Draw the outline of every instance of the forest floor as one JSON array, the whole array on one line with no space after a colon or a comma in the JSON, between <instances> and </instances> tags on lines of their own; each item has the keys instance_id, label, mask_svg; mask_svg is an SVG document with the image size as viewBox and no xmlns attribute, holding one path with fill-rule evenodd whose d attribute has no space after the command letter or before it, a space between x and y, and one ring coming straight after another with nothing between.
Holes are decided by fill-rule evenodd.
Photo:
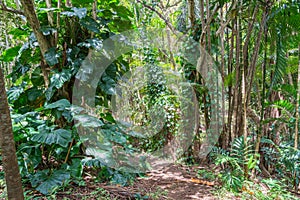
<instances>
[{"instance_id":1,"label":"forest floor","mask_svg":"<svg viewBox=\"0 0 300 200\"><path fill-rule=\"evenodd\" d=\"M189 167L178 165L170 165L166 166L162 166L146 174L146 176L138 178L131 186L124 187L112 185L109 185L102 183L95 184L92 182L81 188L75 188L71 194L64 192L57 193L56 198L61 200L66 199L86 199L93 199L92 196L97 191L103 195L103 198L95 197L95 199L153 199L162 200L166 199L171 200L189 200L196 199L211 200L220 199L214 195L219 185L217 182L210 181L200 178L199 179L198 170L213 170L208 167L201 167L197 166L193 167ZM228 197L228 199L236 199L233 197Z\"/></svg>"},{"instance_id":2,"label":"forest floor","mask_svg":"<svg viewBox=\"0 0 300 200\"><path fill-rule=\"evenodd\" d=\"M120 200L191 200L197 199L206 200L230 200L245 199L240 196L234 195L228 191L220 190L221 186L217 179L218 170L214 165L196 166L187 166L170 164L168 165L157 166L143 177L140 177L136 179L128 186L113 185L108 183L99 183L93 178L98 172L86 170L83 183L84 182L83 186L70 182L58 191L51 195L46 197L35 191L28 185L24 188L26 195L25 199L28 200ZM4 180L0 178L0 200L5 200L5 187ZM256 199L252 195L247 199ZM0 165L0 172L2 171L2 167Z\"/></svg>"},{"instance_id":3,"label":"forest floor","mask_svg":"<svg viewBox=\"0 0 300 200\"><path fill-rule=\"evenodd\" d=\"M190 167L172 164L165 166L157 167L142 177L137 178L131 185L125 187L103 183L97 183L88 176L85 177L85 186L80 186L70 183L65 188L46 198L39 193L33 192L31 188L24 188L28 196L26 199L32 199L47 200L51 199L64 200L99 200L107 200L116 199L127 200L132 199L145 200L143 199L152 200L186 200L201 199L205 200L226 199L239 199L230 195L226 197L218 198L216 194L219 187L219 183L199 176L199 171L209 172L213 170L213 166L194 166Z\"/></svg>"}]
</instances>

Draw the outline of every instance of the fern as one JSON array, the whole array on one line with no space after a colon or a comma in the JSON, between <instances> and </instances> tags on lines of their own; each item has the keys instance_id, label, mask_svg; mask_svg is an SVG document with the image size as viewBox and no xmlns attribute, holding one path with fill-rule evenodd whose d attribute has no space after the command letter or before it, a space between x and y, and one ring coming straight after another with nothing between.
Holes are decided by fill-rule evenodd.
<instances>
[{"instance_id":1,"label":"fern","mask_svg":"<svg viewBox=\"0 0 300 200\"><path fill-rule=\"evenodd\" d=\"M280 84L286 74L287 60L286 55L281 39L282 35L281 37L280 31L278 34L277 32L276 50L276 62L272 80L271 81L271 86L268 92L268 95L266 96L269 96L274 86L276 86L276 84Z\"/></svg>"}]
</instances>

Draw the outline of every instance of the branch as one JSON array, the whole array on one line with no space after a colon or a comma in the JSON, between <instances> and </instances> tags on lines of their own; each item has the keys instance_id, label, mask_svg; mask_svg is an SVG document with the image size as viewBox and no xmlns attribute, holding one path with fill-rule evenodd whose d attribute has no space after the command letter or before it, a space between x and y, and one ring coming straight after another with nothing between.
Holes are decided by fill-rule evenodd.
<instances>
[{"instance_id":1,"label":"branch","mask_svg":"<svg viewBox=\"0 0 300 200\"><path fill-rule=\"evenodd\" d=\"M7 7L6 6L3 2L4 1L0 0L0 10L16 14L23 15L24 17L24 13L22 11Z\"/></svg>"},{"instance_id":2,"label":"branch","mask_svg":"<svg viewBox=\"0 0 300 200\"><path fill-rule=\"evenodd\" d=\"M212 22L213 18L217 11L221 6L217 4L216 4L214 8L212 13L207 21L207 22L204 28L203 29L200 37L200 41L202 41L204 37L207 30L209 24Z\"/></svg>"},{"instance_id":3,"label":"branch","mask_svg":"<svg viewBox=\"0 0 300 200\"><path fill-rule=\"evenodd\" d=\"M137 2L142 4L145 8L147 8L152 11L156 13L161 19L165 21L166 24L170 29L174 34L175 32L175 30L171 23L170 23L168 19L167 19L160 13L156 10L150 6L144 3L139 0L137 0Z\"/></svg>"}]
</instances>

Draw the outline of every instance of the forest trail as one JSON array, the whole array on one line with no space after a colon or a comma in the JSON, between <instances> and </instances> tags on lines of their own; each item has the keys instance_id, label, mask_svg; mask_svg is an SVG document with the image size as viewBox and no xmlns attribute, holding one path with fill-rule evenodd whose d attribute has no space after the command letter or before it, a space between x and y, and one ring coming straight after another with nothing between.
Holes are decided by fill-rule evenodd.
<instances>
[{"instance_id":1,"label":"forest trail","mask_svg":"<svg viewBox=\"0 0 300 200\"><path fill-rule=\"evenodd\" d=\"M74 187L71 194L64 192L58 192L55 198L59 200L72 199L92 199L90 198L82 198L89 196L94 192L100 189L104 189L106 191L106 197L100 198L102 200L112 199L131 200L178 200L192 200L196 199L209 200L215 200L220 199L214 196L213 191L217 190L218 183L213 182L198 178L197 174L198 170L211 170L213 168L196 166L189 167L171 164L172 165L157 166L143 177L140 177L135 180L132 185L124 187L116 185L109 185L106 183L96 183L88 181L86 186L82 187ZM99 197L95 198L99 200Z\"/></svg>"},{"instance_id":2,"label":"forest trail","mask_svg":"<svg viewBox=\"0 0 300 200\"><path fill-rule=\"evenodd\" d=\"M144 178L139 178L135 185L142 188L142 187L149 191L153 188L157 189L161 189L161 195L158 199L183 200L196 199L211 200L218 199L211 193L216 189L217 183L210 181L205 180L197 177L197 170L202 170L206 168L202 167L188 167L177 165L169 165L153 170ZM166 192L165 196L163 191Z\"/></svg>"}]
</instances>

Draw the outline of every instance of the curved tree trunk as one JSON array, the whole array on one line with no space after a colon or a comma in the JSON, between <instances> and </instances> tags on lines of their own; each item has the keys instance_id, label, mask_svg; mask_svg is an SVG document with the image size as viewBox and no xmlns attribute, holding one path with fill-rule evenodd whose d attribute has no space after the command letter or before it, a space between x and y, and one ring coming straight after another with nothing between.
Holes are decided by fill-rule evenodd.
<instances>
[{"instance_id":1,"label":"curved tree trunk","mask_svg":"<svg viewBox=\"0 0 300 200\"><path fill-rule=\"evenodd\" d=\"M15 144L13 136L11 120L9 106L7 101L7 97L5 87L4 75L3 74L2 69L0 69L0 127L0 135L2 154L2 161L5 174L6 183L7 187L8 199L11 200L24 200L21 178L16 155L16 151Z\"/></svg>"}]
</instances>

